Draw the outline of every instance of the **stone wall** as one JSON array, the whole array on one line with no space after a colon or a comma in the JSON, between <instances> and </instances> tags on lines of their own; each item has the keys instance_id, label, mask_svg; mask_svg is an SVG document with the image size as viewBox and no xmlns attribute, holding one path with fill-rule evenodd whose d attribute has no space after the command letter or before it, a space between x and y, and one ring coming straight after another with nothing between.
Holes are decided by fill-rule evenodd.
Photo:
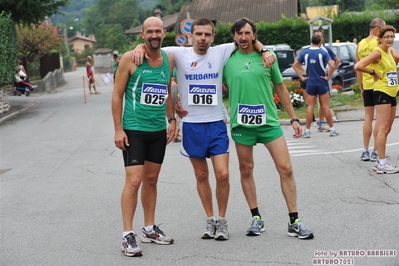
<instances>
[{"instance_id":1,"label":"stone wall","mask_svg":"<svg viewBox=\"0 0 399 266\"><path fill-rule=\"evenodd\" d=\"M7 112L10 110L10 105L7 98L7 93L5 89L1 88L0 91L0 114Z\"/></svg>"},{"instance_id":2,"label":"stone wall","mask_svg":"<svg viewBox=\"0 0 399 266\"><path fill-rule=\"evenodd\" d=\"M43 79L39 81L31 82L33 85L38 85L38 87L34 90L37 92L47 92L52 90L65 83L64 74L64 72L63 67L52 72L49 72Z\"/></svg>"}]
</instances>

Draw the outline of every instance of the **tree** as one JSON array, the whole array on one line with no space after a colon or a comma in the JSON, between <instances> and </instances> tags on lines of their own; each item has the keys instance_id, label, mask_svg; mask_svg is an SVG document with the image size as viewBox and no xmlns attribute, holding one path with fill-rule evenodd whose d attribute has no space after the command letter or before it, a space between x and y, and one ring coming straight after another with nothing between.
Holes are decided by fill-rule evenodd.
<instances>
[{"instance_id":1,"label":"tree","mask_svg":"<svg viewBox=\"0 0 399 266\"><path fill-rule=\"evenodd\" d=\"M28 61L32 62L34 61L38 61L40 56L47 53L56 51L56 52L60 51L63 40L58 33L58 30L51 24L47 24L43 22L38 25L33 25L27 26L17 27L17 37L19 52L18 52L21 57L27 57Z\"/></svg>"},{"instance_id":2,"label":"tree","mask_svg":"<svg viewBox=\"0 0 399 266\"><path fill-rule=\"evenodd\" d=\"M125 46L129 43L129 38L124 33L127 29L131 28L135 21L140 15L141 11L138 7L137 0L116 0L112 1L106 0L100 0L95 4L88 9L86 19L85 17L84 22L86 33L91 33L95 35L96 39L95 48L103 48L118 49L118 51L122 51Z\"/></svg>"},{"instance_id":3,"label":"tree","mask_svg":"<svg viewBox=\"0 0 399 266\"><path fill-rule=\"evenodd\" d=\"M57 8L65 6L69 4L69 0L17 0L19 1L11 0L2 0L0 3L0 10L4 11L11 14L12 20L19 24L29 25L30 24L35 24L43 20L46 16L50 16L59 12Z\"/></svg>"},{"instance_id":4,"label":"tree","mask_svg":"<svg viewBox=\"0 0 399 266\"><path fill-rule=\"evenodd\" d=\"M122 25L122 28L126 30L130 28L133 23L134 19L137 17L139 12L137 0L121 0L117 2L110 8L110 12L109 12L107 21L111 24L118 24Z\"/></svg>"},{"instance_id":5,"label":"tree","mask_svg":"<svg viewBox=\"0 0 399 266\"><path fill-rule=\"evenodd\" d=\"M155 8L160 8L162 11L164 16L168 15L173 14L180 11L182 5L187 4L192 2L192 0L159 0L157 6L156 4Z\"/></svg>"},{"instance_id":6,"label":"tree","mask_svg":"<svg viewBox=\"0 0 399 266\"><path fill-rule=\"evenodd\" d=\"M376 0L371 2L375 3L374 7L375 6L380 7L380 10L391 9L398 9L399 7L399 0Z\"/></svg>"},{"instance_id":7,"label":"tree","mask_svg":"<svg viewBox=\"0 0 399 266\"><path fill-rule=\"evenodd\" d=\"M110 48L108 49L116 50L122 52L126 51L128 49L128 45L130 41L130 39L124 34L124 30L120 24L114 24L116 25L111 25L109 28L108 34L107 34L105 47Z\"/></svg>"}]
</instances>

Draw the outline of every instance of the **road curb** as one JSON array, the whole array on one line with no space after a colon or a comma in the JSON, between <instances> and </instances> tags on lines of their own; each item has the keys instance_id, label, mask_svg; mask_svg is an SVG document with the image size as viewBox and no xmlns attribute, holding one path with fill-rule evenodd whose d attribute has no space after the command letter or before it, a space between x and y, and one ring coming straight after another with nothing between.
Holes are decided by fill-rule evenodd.
<instances>
[{"instance_id":1,"label":"road curb","mask_svg":"<svg viewBox=\"0 0 399 266\"><path fill-rule=\"evenodd\" d=\"M0 124L1 124L7 120L10 119L15 116L27 110L30 106L26 106L28 107L25 107L21 109L15 110L17 111L12 111L8 114L0 118Z\"/></svg>"}]
</instances>

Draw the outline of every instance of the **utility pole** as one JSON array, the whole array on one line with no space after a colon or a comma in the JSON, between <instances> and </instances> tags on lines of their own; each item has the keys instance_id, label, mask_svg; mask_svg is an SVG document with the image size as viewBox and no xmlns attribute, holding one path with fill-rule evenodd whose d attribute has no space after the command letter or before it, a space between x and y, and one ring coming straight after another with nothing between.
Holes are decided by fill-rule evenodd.
<instances>
[{"instance_id":1,"label":"utility pole","mask_svg":"<svg viewBox=\"0 0 399 266\"><path fill-rule=\"evenodd\" d=\"M68 25L64 24L64 39L67 53L68 57L70 57L70 53L68 41L67 30L67 26Z\"/></svg>"}]
</instances>

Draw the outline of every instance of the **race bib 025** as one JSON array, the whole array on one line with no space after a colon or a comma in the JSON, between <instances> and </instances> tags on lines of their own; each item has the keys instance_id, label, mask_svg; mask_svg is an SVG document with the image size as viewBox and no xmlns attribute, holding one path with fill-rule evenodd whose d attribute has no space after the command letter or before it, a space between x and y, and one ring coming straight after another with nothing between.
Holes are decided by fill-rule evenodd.
<instances>
[{"instance_id":1,"label":"race bib 025","mask_svg":"<svg viewBox=\"0 0 399 266\"><path fill-rule=\"evenodd\" d=\"M143 83L141 95L140 103L144 105L161 106L164 104L168 96L168 92L167 87L166 85L158 84Z\"/></svg>"}]
</instances>

